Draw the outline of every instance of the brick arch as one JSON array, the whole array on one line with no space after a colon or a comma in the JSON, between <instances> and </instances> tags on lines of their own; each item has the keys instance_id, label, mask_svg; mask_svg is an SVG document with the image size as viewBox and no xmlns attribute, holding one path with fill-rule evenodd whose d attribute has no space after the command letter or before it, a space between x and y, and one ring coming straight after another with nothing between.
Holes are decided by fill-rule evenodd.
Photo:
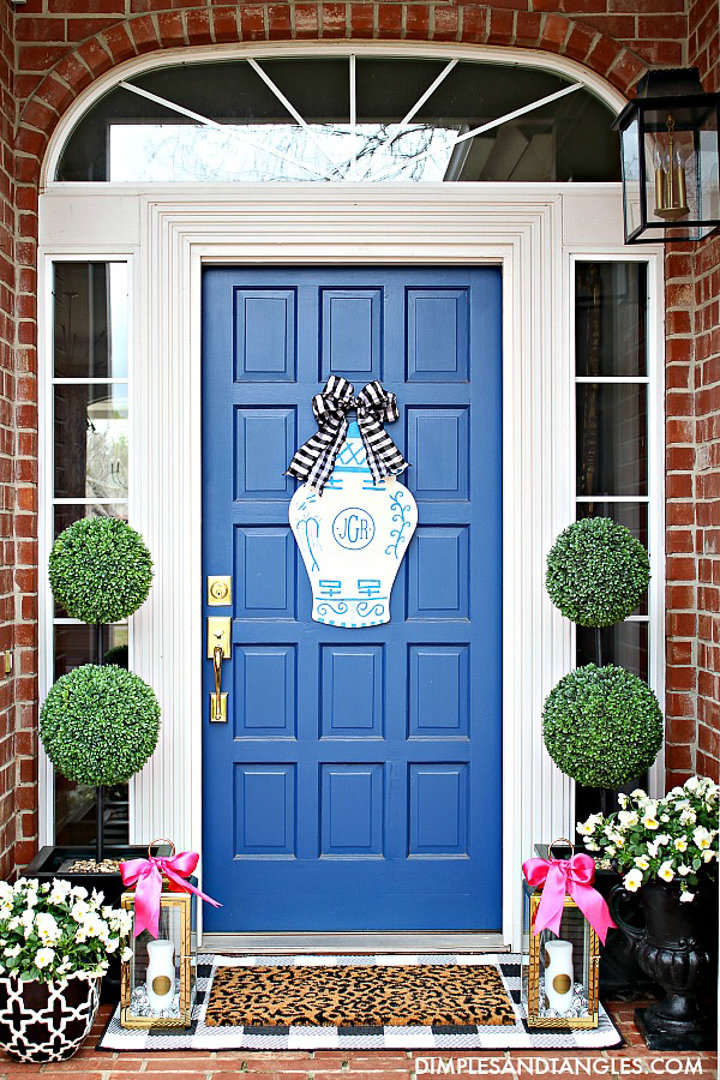
<instances>
[{"instance_id":1,"label":"brick arch","mask_svg":"<svg viewBox=\"0 0 720 1080\"><path fill-rule=\"evenodd\" d=\"M64 111L94 80L122 62L144 54L185 47L229 43L329 40L432 41L519 47L563 55L582 64L628 96L634 84L647 67L627 46L562 14L513 10L499 7L428 2L412 5L391 2L376 4L361 0L344 3L271 2L232 7L193 7L134 16L107 27L58 59L29 97L22 110L16 138L16 176L19 184L37 185L42 159L51 135Z\"/></svg>"}]
</instances>

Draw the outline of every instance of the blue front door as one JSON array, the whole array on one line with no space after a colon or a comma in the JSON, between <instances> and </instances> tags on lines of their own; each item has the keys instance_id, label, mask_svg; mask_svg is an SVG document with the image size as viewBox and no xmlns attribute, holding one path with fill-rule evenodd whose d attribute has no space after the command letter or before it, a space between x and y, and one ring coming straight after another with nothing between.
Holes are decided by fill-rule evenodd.
<instances>
[{"instance_id":1,"label":"blue front door","mask_svg":"<svg viewBox=\"0 0 720 1080\"><path fill-rule=\"evenodd\" d=\"M203 859L205 887L224 907L204 907L207 931L498 930L501 923L501 284L499 268L207 268L203 281L203 535L205 575L233 575L233 608L203 607L204 615L232 614L233 655L223 666L223 689L228 691L228 723L210 723L208 701L214 685L211 660L204 659L204 816ZM418 502L419 523L393 588L390 624L357 631L312 623L310 585L288 524L288 505L296 482L283 474L294 450L316 430L310 401L333 372L361 387L374 378L396 393L402 418L388 430L411 466L402 477Z\"/></svg>"}]
</instances>

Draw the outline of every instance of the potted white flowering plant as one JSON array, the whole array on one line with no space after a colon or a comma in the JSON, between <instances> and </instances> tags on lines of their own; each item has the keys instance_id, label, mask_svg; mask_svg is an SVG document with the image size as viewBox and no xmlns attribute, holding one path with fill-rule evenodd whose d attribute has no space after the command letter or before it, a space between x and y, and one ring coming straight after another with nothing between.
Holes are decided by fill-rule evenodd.
<instances>
[{"instance_id":1,"label":"potted white flowering plant","mask_svg":"<svg viewBox=\"0 0 720 1080\"><path fill-rule=\"evenodd\" d=\"M42 883L34 879L21 878L13 885L0 881L0 1047L13 1059L25 1062L44 1062L65 1060L75 1054L91 1029L97 1011L101 978L107 970L110 956L116 953L126 960L129 953L127 940L132 928L132 913L105 906L103 894L60 879Z\"/></svg>"},{"instance_id":2,"label":"potted white flowering plant","mask_svg":"<svg viewBox=\"0 0 720 1080\"><path fill-rule=\"evenodd\" d=\"M645 1010L636 1010L636 1023L652 1049L683 1050L705 1049L712 1021L702 997L711 979L717 953L718 804L720 788L711 778L693 776L682 786L674 787L664 798L652 799L641 789L619 796L620 809L606 817L595 813L577 827L587 850L609 858L623 875L623 882L610 895L610 909L617 924L635 943L638 966L667 991L665 999ZM628 901L640 906L646 924L642 929L628 922L622 913Z\"/></svg>"}]
</instances>

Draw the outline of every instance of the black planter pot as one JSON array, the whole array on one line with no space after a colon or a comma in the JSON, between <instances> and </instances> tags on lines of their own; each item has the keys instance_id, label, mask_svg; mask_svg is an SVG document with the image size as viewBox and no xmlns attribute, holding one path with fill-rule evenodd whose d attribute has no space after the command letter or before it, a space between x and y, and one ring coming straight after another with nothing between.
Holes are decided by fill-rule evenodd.
<instances>
[{"instance_id":1,"label":"black planter pot","mask_svg":"<svg viewBox=\"0 0 720 1080\"><path fill-rule=\"evenodd\" d=\"M89 890L96 889L103 892L106 904L116 907L125 889L120 872L110 873L96 873L68 872L61 869L66 863L76 860L93 860L96 856L96 845L79 846L46 846L40 849L25 871L23 876L49 882L56 878L67 880L74 886L83 886ZM102 983L101 998L102 1002L117 1001L120 995L120 961L118 955L110 955L109 960L109 970ZM105 851L106 859L125 860L147 857L147 845L108 846ZM170 845L157 845L154 853L168 857L171 853Z\"/></svg>"},{"instance_id":2,"label":"black planter pot","mask_svg":"<svg viewBox=\"0 0 720 1080\"><path fill-rule=\"evenodd\" d=\"M649 1049L675 1051L712 1050L718 1043L711 995L717 961L717 890L707 881L697 887L695 901L682 904L679 884L656 879L642 886L637 894L631 894L620 884L610 894L610 909L614 921L634 943L636 959L641 969L665 991L664 999L648 1008L635 1010L635 1021ZM645 925L641 928L627 921L622 909L628 903L642 911Z\"/></svg>"},{"instance_id":3,"label":"black planter pot","mask_svg":"<svg viewBox=\"0 0 720 1080\"><path fill-rule=\"evenodd\" d=\"M0 977L0 1047L12 1060L28 1063L54 1062L66 1060L76 1053L91 1030L99 1003L99 979L74 975L64 980L55 982L23 981L17 978Z\"/></svg>"}]
</instances>

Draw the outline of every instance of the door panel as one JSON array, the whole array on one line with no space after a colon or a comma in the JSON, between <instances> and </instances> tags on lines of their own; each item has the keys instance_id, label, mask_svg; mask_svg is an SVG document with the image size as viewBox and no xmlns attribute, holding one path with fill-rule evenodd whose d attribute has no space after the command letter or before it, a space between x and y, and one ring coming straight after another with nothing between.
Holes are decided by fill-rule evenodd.
<instances>
[{"instance_id":1,"label":"door panel","mask_svg":"<svg viewBox=\"0 0 720 1080\"><path fill-rule=\"evenodd\" d=\"M204 661L204 883L224 907L203 913L208 931L499 929L501 907L501 283L499 269L375 268L211 268L203 278L203 572L233 575L233 608L204 608L204 614L232 614L233 657L223 664L223 689L229 692L228 724L209 723L208 699L213 686L212 661ZM296 447L316 431L310 401L333 372L351 379L357 390L376 377L398 396L402 420L387 429L412 465L403 478L419 503L419 523L393 589L389 625L353 631L313 623L308 579L287 522L288 504L296 483L283 473Z\"/></svg>"}]
</instances>

